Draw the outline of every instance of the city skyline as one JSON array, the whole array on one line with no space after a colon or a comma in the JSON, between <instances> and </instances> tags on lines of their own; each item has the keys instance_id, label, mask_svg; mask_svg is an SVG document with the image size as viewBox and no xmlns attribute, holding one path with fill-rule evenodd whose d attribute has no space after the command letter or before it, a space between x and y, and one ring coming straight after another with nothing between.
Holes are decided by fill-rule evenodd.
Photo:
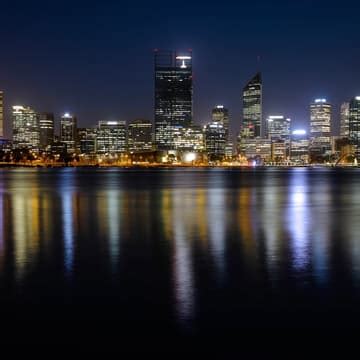
<instances>
[{"instance_id":1,"label":"city skyline","mask_svg":"<svg viewBox=\"0 0 360 360\"><path fill-rule=\"evenodd\" d=\"M283 1L268 2L260 1L255 4L241 4L225 2L223 7L195 4L191 12L177 4L176 11L169 12L169 7L160 1L152 2L151 7L154 17L150 22L146 17L150 4L139 8L128 3L126 14L122 14L118 4L89 4L86 9L75 2L70 8L66 1L57 7L51 7L42 2L37 2L25 13L19 15L19 4L6 4L2 10L4 35L3 41L4 51L0 60L0 88L5 91L6 117L6 136L9 136L9 105L26 104L42 111L53 111L56 115L69 111L77 115L82 126L88 126L104 119L130 120L137 118L153 119L153 92L152 60L154 48L171 49L194 49L194 121L203 125L209 121L209 111L215 104L224 104L230 111L233 132L241 126L241 90L248 79L261 69L264 79L264 117L270 114L285 113L292 118L297 127L307 123L309 103L315 98L326 97L337 110L341 103L360 93L360 75L358 67L359 49L354 47L358 26L357 17L349 9L355 1L345 1L344 7L338 8L324 1L289 4ZM257 20L254 24L245 15L255 11ZM137 29L135 18L143 23L146 33ZM339 124L339 111L334 111L335 123ZM340 26L332 27L335 19ZM341 52L341 57L333 55Z\"/></svg>"}]
</instances>

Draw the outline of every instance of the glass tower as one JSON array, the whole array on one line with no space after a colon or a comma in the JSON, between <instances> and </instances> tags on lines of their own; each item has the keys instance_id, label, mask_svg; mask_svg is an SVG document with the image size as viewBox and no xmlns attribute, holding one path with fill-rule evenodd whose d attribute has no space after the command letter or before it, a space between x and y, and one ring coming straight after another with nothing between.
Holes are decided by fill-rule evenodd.
<instances>
[{"instance_id":1,"label":"glass tower","mask_svg":"<svg viewBox=\"0 0 360 360\"><path fill-rule=\"evenodd\" d=\"M261 73L257 73L246 85L243 90L243 117L241 133L241 137L246 138L255 138L261 136L262 126L262 80Z\"/></svg>"},{"instance_id":2,"label":"glass tower","mask_svg":"<svg viewBox=\"0 0 360 360\"><path fill-rule=\"evenodd\" d=\"M48 146L52 144L54 141L54 115L51 113L39 113L38 116L39 120L40 134L40 145L42 149L44 149Z\"/></svg>"},{"instance_id":3,"label":"glass tower","mask_svg":"<svg viewBox=\"0 0 360 360\"><path fill-rule=\"evenodd\" d=\"M230 139L229 138L229 111L222 105L217 105L212 111L212 122L222 124L225 130L226 134L226 140Z\"/></svg>"},{"instance_id":4,"label":"glass tower","mask_svg":"<svg viewBox=\"0 0 360 360\"><path fill-rule=\"evenodd\" d=\"M159 149L170 149L174 148L174 138L173 134L179 126L184 127L191 126L193 118L193 91L192 68L192 53L190 52L180 54L174 51L155 51L155 140L156 144Z\"/></svg>"},{"instance_id":5,"label":"glass tower","mask_svg":"<svg viewBox=\"0 0 360 360\"><path fill-rule=\"evenodd\" d=\"M349 137L351 144L355 146L356 156L359 161L360 159L360 96L354 98L350 101L349 108Z\"/></svg>"},{"instance_id":6,"label":"glass tower","mask_svg":"<svg viewBox=\"0 0 360 360\"><path fill-rule=\"evenodd\" d=\"M66 144L68 153L75 153L76 151L77 139L77 118L67 113L62 116L61 120L60 133L60 139L62 143Z\"/></svg>"},{"instance_id":7,"label":"glass tower","mask_svg":"<svg viewBox=\"0 0 360 360\"><path fill-rule=\"evenodd\" d=\"M331 128L332 108L331 104L328 103L326 99L317 99L312 103L310 105L310 130L311 150L323 154L331 150Z\"/></svg>"},{"instance_id":8,"label":"glass tower","mask_svg":"<svg viewBox=\"0 0 360 360\"><path fill-rule=\"evenodd\" d=\"M97 133L96 148L98 154L108 154L108 155L124 153L127 151L127 136L126 125L125 121L100 121L98 127Z\"/></svg>"}]
</instances>

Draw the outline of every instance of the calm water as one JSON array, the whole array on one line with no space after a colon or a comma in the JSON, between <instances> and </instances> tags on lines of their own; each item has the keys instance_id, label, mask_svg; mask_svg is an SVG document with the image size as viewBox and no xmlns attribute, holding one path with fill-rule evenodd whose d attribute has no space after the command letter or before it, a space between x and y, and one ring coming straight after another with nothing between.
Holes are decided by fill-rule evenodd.
<instances>
[{"instance_id":1,"label":"calm water","mask_svg":"<svg viewBox=\"0 0 360 360\"><path fill-rule=\"evenodd\" d=\"M1 340L7 342L48 342L133 344L145 339L151 342L161 339L176 345L179 340L190 341L206 336L219 337L232 336L246 330L267 329L333 328L337 331L360 325L360 171L356 170L298 169L267 169L252 171L210 169L206 170L132 170L110 169L88 170L68 169L48 170L26 169L0 170L0 310L2 329L7 331Z\"/></svg>"}]
</instances>

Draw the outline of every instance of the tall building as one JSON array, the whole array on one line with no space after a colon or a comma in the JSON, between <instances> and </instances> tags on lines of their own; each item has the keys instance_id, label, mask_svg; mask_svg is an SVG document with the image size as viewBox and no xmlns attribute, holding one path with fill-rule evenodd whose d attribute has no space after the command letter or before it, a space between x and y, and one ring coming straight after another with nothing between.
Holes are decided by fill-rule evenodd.
<instances>
[{"instance_id":1,"label":"tall building","mask_svg":"<svg viewBox=\"0 0 360 360\"><path fill-rule=\"evenodd\" d=\"M211 122L204 127L205 139L205 149L208 156L209 160L222 160L225 156L225 151L227 143L226 135L226 131L224 127L221 123L215 122Z\"/></svg>"},{"instance_id":2,"label":"tall building","mask_svg":"<svg viewBox=\"0 0 360 360\"><path fill-rule=\"evenodd\" d=\"M60 141L65 144L66 144L68 154L69 153L74 153L76 152L77 140L77 119L76 117L69 114L70 113L66 113L61 117L60 132Z\"/></svg>"},{"instance_id":3,"label":"tall building","mask_svg":"<svg viewBox=\"0 0 360 360\"><path fill-rule=\"evenodd\" d=\"M226 137L228 141L229 135L229 111L222 105L217 105L212 111L212 122L222 124L226 132Z\"/></svg>"},{"instance_id":4,"label":"tall building","mask_svg":"<svg viewBox=\"0 0 360 360\"><path fill-rule=\"evenodd\" d=\"M125 153L127 150L126 124L125 121L99 121L97 133L96 150L98 154L105 154L112 155L116 154Z\"/></svg>"},{"instance_id":5,"label":"tall building","mask_svg":"<svg viewBox=\"0 0 360 360\"><path fill-rule=\"evenodd\" d=\"M14 148L26 148L38 151L40 144L39 123L37 114L34 110L29 107L19 106L12 106L12 117L13 139L13 144Z\"/></svg>"},{"instance_id":6,"label":"tall building","mask_svg":"<svg viewBox=\"0 0 360 360\"><path fill-rule=\"evenodd\" d=\"M355 150L357 159L360 160L360 96L354 98L350 101L349 108L349 135L350 143L355 146Z\"/></svg>"},{"instance_id":7,"label":"tall building","mask_svg":"<svg viewBox=\"0 0 360 360\"><path fill-rule=\"evenodd\" d=\"M170 149L174 148L174 141L173 134L177 126L187 127L192 124L193 116L193 89L192 66L192 52L180 53L173 51L155 51L155 132L155 140L156 144L159 149Z\"/></svg>"},{"instance_id":8,"label":"tall building","mask_svg":"<svg viewBox=\"0 0 360 360\"><path fill-rule=\"evenodd\" d=\"M246 85L243 90L243 115L241 133L241 137L246 138L254 138L262 136L262 80L261 73L257 73Z\"/></svg>"},{"instance_id":9,"label":"tall building","mask_svg":"<svg viewBox=\"0 0 360 360\"><path fill-rule=\"evenodd\" d=\"M89 155L97 153L96 152L96 144L97 130L94 128L78 128L77 131L77 141L78 153L83 154Z\"/></svg>"},{"instance_id":10,"label":"tall building","mask_svg":"<svg viewBox=\"0 0 360 360\"><path fill-rule=\"evenodd\" d=\"M40 131L40 147L43 149L50 145L54 142L54 115L51 113L38 113L38 119Z\"/></svg>"},{"instance_id":11,"label":"tall building","mask_svg":"<svg viewBox=\"0 0 360 360\"><path fill-rule=\"evenodd\" d=\"M291 135L290 152L290 157L291 161L295 164L303 165L308 163L309 161L309 139L306 131L301 129L297 130L294 130Z\"/></svg>"},{"instance_id":12,"label":"tall building","mask_svg":"<svg viewBox=\"0 0 360 360\"><path fill-rule=\"evenodd\" d=\"M341 104L340 113L340 136L344 138L348 138L349 136L349 106L350 106L349 102L345 102Z\"/></svg>"},{"instance_id":13,"label":"tall building","mask_svg":"<svg viewBox=\"0 0 360 360\"><path fill-rule=\"evenodd\" d=\"M326 99L317 99L312 103L310 105L310 129L311 151L323 155L331 151L331 129L332 111L332 107L330 103L328 103Z\"/></svg>"},{"instance_id":14,"label":"tall building","mask_svg":"<svg viewBox=\"0 0 360 360\"><path fill-rule=\"evenodd\" d=\"M4 105L3 100L4 102L4 96L3 91L0 91L0 138L3 138L4 136Z\"/></svg>"},{"instance_id":15,"label":"tall building","mask_svg":"<svg viewBox=\"0 0 360 360\"><path fill-rule=\"evenodd\" d=\"M269 116L266 121L266 127L267 137L271 140L285 140L285 141L289 140L290 136L290 130L291 120L282 115L278 115L276 116Z\"/></svg>"},{"instance_id":16,"label":"tall building","mask_svg":"<svg viewBox=\"0 0 360 360\"><path fill-rule=\"evenodd\" d=\"M138 119L129 123L128 128L128 150L131 152L136 152L151 151L153 148L153 127L151 121L147 120Z\"/></svg>"}]
</instances>

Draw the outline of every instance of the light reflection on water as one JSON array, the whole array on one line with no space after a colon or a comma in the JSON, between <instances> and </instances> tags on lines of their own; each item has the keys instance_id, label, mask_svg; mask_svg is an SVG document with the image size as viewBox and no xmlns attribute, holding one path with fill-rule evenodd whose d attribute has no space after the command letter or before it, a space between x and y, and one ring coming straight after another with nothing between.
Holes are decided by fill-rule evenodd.
<instances>
[{"instance_id":1,"label":"light reflection on water","mask_svg":"<svg viewBox=\"0 0 360 360\"><path fill-rule=\"evenodd\" d=\"M26 285L29 276L49 281L58 278L73 278L76 286L76 276L87 274L86 279L99 278L112 286L110 296L120 297L133 292L133 285L145 300L147 296L155 297L160 304L166 298L173 308L175 318L186 323L195 318L201 303L213 301L213 307L223 306L203 295L210 289L213 294L226 294L224 302L231 305L235 291L245 291L248 297L260 298L259 293L263 287L280 289L284 295L289 291L291 281L298 285L327 286L350 278L354 288L358 287L360 276L360 197L360 171L319 171L304 169L277 171L163 171L89 170L63 169L59 170L2 170L0 176L0 281L12 281L20 286ZM93 286L90 291L96 295L97 289L92 281L77 286ZM55 273L44 274L43 269L53 264ZM149 287L160 291L150 294L145 293Z\"/></svg>"}]
</instances>

